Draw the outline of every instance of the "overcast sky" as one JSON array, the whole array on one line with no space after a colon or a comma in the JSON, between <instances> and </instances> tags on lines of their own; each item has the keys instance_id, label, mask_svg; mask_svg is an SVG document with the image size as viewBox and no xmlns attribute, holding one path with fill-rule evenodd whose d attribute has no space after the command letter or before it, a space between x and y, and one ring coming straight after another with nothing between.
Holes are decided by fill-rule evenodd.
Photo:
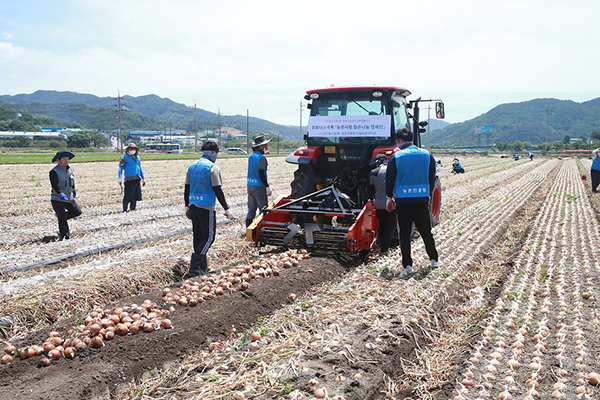
<instances>
[{"instance_id":1,"label":"overcast sky","mask_svg":"<svg viewBox=\"0 0 600 400\"><path fill-rule=\"evenodd\" d=\"M500 104L543 98L567 99L580 102L600 97L600 54L598 50L600 1L594 0L389 0L305 0L301 1L241 0L71 0L0 0L0 94L31 93L39 89L80 92L103 96L155 94L182 103L215 112L219 109L226 115L245 114L283 124L298 126L300 105L306 90L333 85L394 85L408 88L413 94L410 98L442 98L446 105L446 121L453 123L473 118Z\"/></svg>"}]
</instances>

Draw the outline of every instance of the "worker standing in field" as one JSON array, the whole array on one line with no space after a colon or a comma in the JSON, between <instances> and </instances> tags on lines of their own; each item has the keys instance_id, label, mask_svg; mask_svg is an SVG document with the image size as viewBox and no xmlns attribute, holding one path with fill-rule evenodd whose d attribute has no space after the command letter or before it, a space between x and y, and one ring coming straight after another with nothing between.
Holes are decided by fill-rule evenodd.
<instances>
[{"instance_id":1,"label":"worker standing in field","mask_svg":"<svg viewBox=\"0 0 600 400\"><path fill-rule=\"evenodd\" d=\"M123 185L123 174L124 176L124 181L123 212L127 212L129 206L130 210L132 211L136 210L137 201L142 201L142 191L141 187L146 185L145 180L141 165L140 159L138 153L138 146L134 143L129 143L124 154L119 161L118 180L119 185Z\"/></svg>"},{"instance_id":2,"label":"worker standing in field","mask_svg":"<svg viewBox=\"0 0 600 400\"><path fill-rule=\"evenodd\" d=\"M386 174L388 162L388 157L383 154L378 154L375 159L375 163L376 167L370 172L369 176L368 197L375 200L376 212L379 227L378 232L378 237L380 249L380 256L384 256L388 254L389 248L393 238L394 231L397 227L397 217L395 211L390 212L386 210L387 205L386 186Z\"/></svg>"},{"instance_id":3,"label":"worker standing in field","mask_svg":"<svg viewBox=\"0 0 600 400\"><path fill-rule=\"evenodd\" d=\"M594 193L598 193L597 189L600 183L600 148L598 148L594 150L593 149L592 153L591 178L592 192Z\"/></svg>"},{"instance_id":4,"label":"worker standing in field","mask_svg":"<svg viewBox=\"0 0 600 400\"><path fill-rule=\"evenodd\" d=\"M248 204L248 212L246 216L246 227L250 226L256 215L256 210L261 210L268 205L267 197L272 195L272 190L269 186L267 178L267 170L268 164L265 156L270 140L265 140L264 136L260 135L254 139L253 152L250 156L248 162L247 184Z\"/></svg>"},{"instance_id":5,"label":"worker standing in field","mask_svg":"<svg viewBox=\"0 0 600 400\"><path fill-rule=\"evenodd\" d=\"M393 155L387 167L386 178L387 209L390 213L395 205L400 231L400 240L403 269L399 278L407 278L413 275L413 261L411 257L411 230L413 222L423 240L432 268L436 268L440 265L434 238L431 229L431 218L429 208L430 194L435 186L436 167L434 158L427 150L419 148L413 144L413 132L403 127L397 134L400 150Z\"/></svg>"},{"instance_id":6,"label":"worker standing in field","mask_svg":"<svg viewBox=\"0 0 600 400\"><path fill-rule=\"evenodd\" d=\"M52 189L51 198L51 203L58 220L59 230L59 240L70 239L70 234L67 220L78 216L82 214L82 210L75 200L76 194L74 176L71 168L69 165L70 160L74 157L73 153L66 151L58 151L51 161L58 163L49 173L49 177Z\"/></svg>"},{"instance_id":7,"label":"worker standing in field","mask_svg":"<svg viewBox=\"0 0 600 400\"><path fill-rule=\"evenodd\" d=\"M193 242L194 252L192 253L189 271L186 276L191 277L205 274L211 271L207 263L207 253L215 239L216 227L216 215L215 208L217 199L225 211L225 216L232 221L234 217L226 201L222 188L222 182L220 170L215 163L220 149L215 141L207 140L202 145L203 156L188 168L185 182L184 199L186 208L186 216L192 221L193 233Z\"/></svg>"}]
</instances>

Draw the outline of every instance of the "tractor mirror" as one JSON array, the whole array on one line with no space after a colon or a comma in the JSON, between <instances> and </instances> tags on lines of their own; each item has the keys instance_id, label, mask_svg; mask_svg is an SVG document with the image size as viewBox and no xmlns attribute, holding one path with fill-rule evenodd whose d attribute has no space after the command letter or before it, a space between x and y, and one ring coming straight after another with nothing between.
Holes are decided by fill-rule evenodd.
<instances>
[{"instance_id":1,"label":"tractor mirror","mask_svg":"<svg viewBox=\"0 0 600 400\"><path fill-rule=\"evenodd\" d=\"M445 118L444 102L436 102L435 107L436 116L438 119L442 119Z\"/></svg>"},{"instance_id":2,"label":"tractor mirror","mask_svg":"<svg viewBox=\"0 0 600 400\"><path fill-rule=\"evenodd\" d=\"M428 125L428 122L426 121L420 121L419 124L419 126L423 127L423 128Z\"/></svg>"}]
</instances>

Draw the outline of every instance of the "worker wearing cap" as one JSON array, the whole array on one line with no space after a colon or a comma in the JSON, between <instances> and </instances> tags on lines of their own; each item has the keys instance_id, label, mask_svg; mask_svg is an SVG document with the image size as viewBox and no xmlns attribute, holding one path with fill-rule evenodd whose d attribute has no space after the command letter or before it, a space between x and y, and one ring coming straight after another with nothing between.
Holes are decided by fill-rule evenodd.
<instances>
[{"instance_id":1,"label":"worker wearing cap","mask_svg":"<svg viewBox=\"0 0 600 400\"><path fill-rule=\"evenodd\" d=\"M58 220L59 230L59 240L70 239L70 234L67 220L78 216L82 214L81 209L75 200L76 194L74 176L71 168L69 165L70 159L74 157L73 153L66 151L58 151L51 161L58 163L49 173L49 177L52 189L51 198L51 203Z\"/></svg>"},{"instance_id":2,"label":"worker wearing cap","mask_svg":"<svg viewBox=\"0 0 600 400\"><path fill-rule=\"evenodd\" d=\"M600 147L592 151L592 162L590 174L591 176L592 193L598 193L597 189L600 182Z\"/></svg>"},{"instance_id":3,"label":"worker wearing cap","mask_svg":"<svg viewBox=\"0 0 600 400\"><path fill-rule=\"evenodd\" d=\"M260 135L254 139L253 152L250 156L248 162L247 186L248 202L248 212L246 218L246 227L250 226L256 215L256 210L261 210L267 206L268 202L267 197L272 195L272 190L269 186L267 179L267 160L264 154L268 147L269 140L265 140L264 136Z\"/></svg>"},{"instance_id":4,"label":"worker wearing cap","mask_svg":"<svg viewBox=\"0 0 600 400\"><path fill-rule=\"evenodd\" d=\"M387 255L393 236L394 231L397 227L397 220L396 213L387 211L386 180L386 176L388 161L388 157L383 154L378 154L375 159L375 163L376 167L369 173L368 197L375 199L376 212L379 227L378 232L378 237L380 249L380 255L383 256Z\"/></svg>"},{"instance_id":5,"label":"worker wearing cap","mask_svg":"<svg viewBox=\"0 0 600 400\"><path fill-rule=\"evenodd\" d=\"M207 140L202 145L203 156L189 167L187 172L184 193L184 198L187 209L186 216L192 220L194 253L192 253L189 271L186 276L191 277L205 274L211 272L207 263L207 253L215 239L216 227L216 215L215 208L217 199L225 211L225 216L232 221L234 217L226 201L222 188L222 182L220 170L215 163L219 152L218 144L211 140Z\"/></svg>"},{"instance_id":6,"label":"worker wearing cap","mask_svg":"<svg viewBox=\"0 0 600 400\"><path fill-rule=\"evenodd\" d=\"M386 175L386 190L388 211L392 211L395 205L400 231L400 239L403 269L400 277L410 277L413 273L413 261L411 257L411 237L412 223L417 228L423 241L433 269L440 265L433 235L431 231L431 219L429 207L430 194L435 186L436 172L435 160L427 150L419 148L413 144L413 132L404 128L397 132L397 136L400 150L395 153L388 164Z\"/></svg>"},{"instance_id":7,"label":"worker wearing cap","mask_svg":"<svg viewBox=\"0 0 600 400\"><path fill-rule=\"evenodd\" d=\"M452 163L453 168L452 171L454 173L464 173L465 171L458 158L454 158L453 162Z\"/></svg>"},{"instance_id":8,"label":"worker wearing cap","mask_svg":"<svg viewBox=\"0 0 600 400\"><path fill-rule=\"evenodd\" d=\"M141 185L145 186L145 180L141 165L140 159L138 153L138 146L134 143L129 143L124 154L119 161L118 180L119 185L123 185L123 176L124 174L123 207L123 212L127 212L129 206L131 211L136 210L137 201L142 201L142 194Z\"/></svg>"}]
</instances>

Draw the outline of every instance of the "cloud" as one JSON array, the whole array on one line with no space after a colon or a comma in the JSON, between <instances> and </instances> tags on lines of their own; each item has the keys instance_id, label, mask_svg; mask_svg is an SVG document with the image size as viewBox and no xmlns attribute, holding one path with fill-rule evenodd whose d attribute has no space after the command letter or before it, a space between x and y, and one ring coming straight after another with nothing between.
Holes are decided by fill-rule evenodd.
<instances>
[{"instance_id":1,"label":"cloud","mask_svg":"<svg viewBox=\"0 0 600 400\"><path fill-rule=\"evenodd\" d=\"M0 22L10 34L0 44L0 60L11 60L0 65L0 88L10 94L46 89L86 92L102 96L113 96L117 93L137 96L151 93L187 104L197 101L198 107L227 114L246 114L293 125L298 124L300 103L306 90L336 84L375 84L405 86L417 96L445 99L448 122L458 122L481 114L501 103L556 96L582 101L598 96L599 89L594 66L600 64L600 54L589 49L595 48L595 16L600 13L600 3L573 0L569 5L557 0L538 0L491 2L430 0L423 2L372 0L368 3L349 0L286 2L270 0L173 1L141 0L91 2L82 1L55 2L51 8L40 0L20 6L0 5Z\"/></svg>"}]
</instances>

